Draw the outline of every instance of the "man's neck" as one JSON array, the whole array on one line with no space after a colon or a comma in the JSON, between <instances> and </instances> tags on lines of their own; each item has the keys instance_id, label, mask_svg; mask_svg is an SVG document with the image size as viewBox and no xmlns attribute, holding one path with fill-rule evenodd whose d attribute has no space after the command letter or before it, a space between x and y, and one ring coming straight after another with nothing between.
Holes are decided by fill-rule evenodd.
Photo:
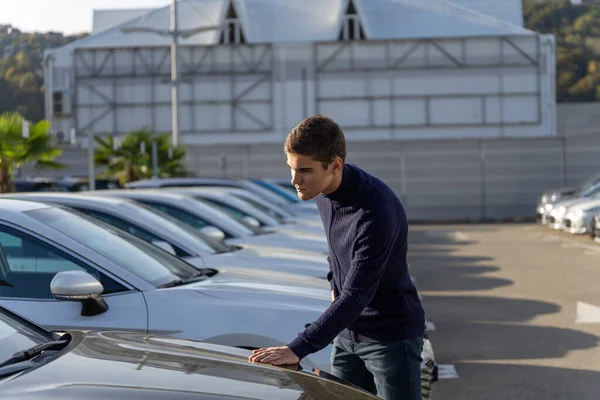
<instances>
[{"instance_id":1,"label":"man's neck","mask_svg":"<svg viewBox=\"0 0 600 400\"><path fill-rule=\"evenodd\" d=\"M342 166L342 170L338 171L340 172L336 174L333 177L332 181L328 187L322 192L324 195L328 195L335 192L340 186L342 181L343 175L343 168Z\"/></svg>"}]
</instances>

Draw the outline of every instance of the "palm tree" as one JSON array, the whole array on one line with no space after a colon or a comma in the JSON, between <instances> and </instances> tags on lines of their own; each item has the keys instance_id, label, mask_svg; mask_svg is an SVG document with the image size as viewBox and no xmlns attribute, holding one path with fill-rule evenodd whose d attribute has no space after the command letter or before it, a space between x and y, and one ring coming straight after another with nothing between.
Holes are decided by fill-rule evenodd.
<instances>
[{"instance_id":1,"label":"palm tree","mask_svg":"<svg viewBox=\"0 0 600 400\"><path fill-rule=\"evenodd\" d=\"M35 124L31 124L29 128L29 137L23 138L23 117L19 114L14 112L10 112L0 115L0 193L5 193L14 191L13 179L12 180L14 168L21 168L26 165L31 163L35 163L33 170L37 172L45 168L64 168L64 165L55 161L62 153L62 151L52 146L52 137L49 133L50 125L49 121L43 120Z\"/></svg>"},{"instance_id":2,"label":"palm tree","mask_svg":"<svg viewBox=\"0 0 600 400\"><path fill-rule=\"evenodd\" d=\"M187 174L183 164L186 154L185 149L181 146L172 150L170 158L170 134L158 134L146 129L140 129L126 134L123 140L116 145L114 136L108 136L104 138L96 136L95 140L97 145L94 155L96 166L107 166L105 175L117 177L123 184L140 179L152 178L153 173L151 151L153 141L157 141L158 151L158 163L159 177L170 177L183 176ZM145 153L141 153L141 143L145 143Z\"/></svg>"}]
</instances>

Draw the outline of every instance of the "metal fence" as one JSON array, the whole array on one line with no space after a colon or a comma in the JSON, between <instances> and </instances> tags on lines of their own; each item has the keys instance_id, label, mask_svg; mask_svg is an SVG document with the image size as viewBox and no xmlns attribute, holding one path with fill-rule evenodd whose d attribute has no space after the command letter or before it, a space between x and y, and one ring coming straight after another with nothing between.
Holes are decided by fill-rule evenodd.
<instances>
[{"instance_id":1,"label":"metal fence","mask_svg":"<svg viewBox=\"0 0 600 400\"><path fill-rule=\"evenodd\" d=\"M392 187L403 201L412 220L490 220L534 217L537 197L545 190L577 184L592 174L600 172L600 135L566 138L496 139L484 139L441 141L398 141L352 142L348 144L348 162L355 163L383 180ZM284 177L289 176L281 146L269 145L244 145L240 146L218 146L196 147L190 149L189 167L201 176L241 176Z\"/></svg>"},{"instance_id":2,"label":"metal fence","mask_svg":"<svg viewBox=\"0 0 600 400\"><path fill-rule=\"evenodd\" d=\"M348 143L348 162L355 163L388 183L402 199L411 220L490 220L534 217L536 200L541 192L558 187L575 185L590 175L600 172L600 134L550 138L512 139L478 139L437 141L381 141ZM281 145L280 144L188 146L187 167L200 176L289 177ZM67 149L61 160L69 165L66 170L44 172L45 176L72 174L87 175L86 149ZM24 176L31 172L26 170Z\"/></svg>"}]
</instances>

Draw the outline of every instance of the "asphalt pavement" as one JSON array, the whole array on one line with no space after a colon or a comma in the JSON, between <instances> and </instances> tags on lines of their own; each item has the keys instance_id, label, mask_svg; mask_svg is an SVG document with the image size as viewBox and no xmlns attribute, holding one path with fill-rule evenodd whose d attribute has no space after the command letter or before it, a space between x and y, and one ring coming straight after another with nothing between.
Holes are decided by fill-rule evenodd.
<instances>
[{"instance_id":1,"label":"asphalt pavement","mask_svg":"<svg viewBox=\"0 0 600 400\"><path fill-rule=\"evenodd\" d=\"M600 400L600 245L587 236L577 237L533 224L493 224L485 225L467 224L463 225L419 225L410 227L409 242L409 262L429 320L436 329L430 333L437 361L442 367L442 379L435 385L432 398L448 400L565 399Z\"/></svg>"}]
</instances>

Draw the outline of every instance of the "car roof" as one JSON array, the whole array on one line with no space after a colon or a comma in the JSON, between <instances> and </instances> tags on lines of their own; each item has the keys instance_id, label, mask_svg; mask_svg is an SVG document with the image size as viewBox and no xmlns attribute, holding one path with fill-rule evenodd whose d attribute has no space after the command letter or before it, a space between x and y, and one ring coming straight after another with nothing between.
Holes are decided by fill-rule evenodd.
<instances>
[{"instance_id":1,"label":"car roof","mask_svg":"<svg viewBox=\"0 0 600 400\"><path fill-rule=\"evenodd\" d=\"M221 183L225 182L229 183L242 181L238 178L234 178L224 177L220 178L208 177L185 177L183 178L170 178L152 179L140 180L132 182L127 183L125 186L129 188L142 187L159 187L170 184L176 184L183 183L187 184L195 182L204 183Z\"/></svg>"},{"instance_id":2,"label":"car roof","mask_svg":"<svg viewBox=\"0 0 600 400\"><path fill-rule=\"evenodd\" d=\"M142 189L132 190L125 189L109 190L92 191L80 192L86 195L109 196L116 196L120 198L129 198L133 199L138 198L152 199L153 198L158 199L160 198L172 200L182 200L190 197L182 193L175 193L159 189L147 188Z\"/></svg>"},{"instance_id":3,"label":"car roof","mask_svg":"<svg viewBox=\"0 0 600 400\"><path fill-rule=\"evenodd\" d=\"M41 202L20 200L18 199L14 199L2 196L0 198L0 215L7 213L13 213L15 212L20 213L40 209L52 207L48 205Z\"/></svg>"},{"instance_id":4,"label":"car roof","mask_svg":"<svg viewBox=\"0 0 600 400\"><path fill-rule=\"evenodd\" d=\"M33 199L30 201L51 202L54 200L67 200L73 203L91 203L116 206L129 201L129 200L121 198L104 196L96 196L91 192L64 193L45 192L33 193L11 194L6 197L13 197L26 200L29 198Z\"/></svg>"}]
</instances>

